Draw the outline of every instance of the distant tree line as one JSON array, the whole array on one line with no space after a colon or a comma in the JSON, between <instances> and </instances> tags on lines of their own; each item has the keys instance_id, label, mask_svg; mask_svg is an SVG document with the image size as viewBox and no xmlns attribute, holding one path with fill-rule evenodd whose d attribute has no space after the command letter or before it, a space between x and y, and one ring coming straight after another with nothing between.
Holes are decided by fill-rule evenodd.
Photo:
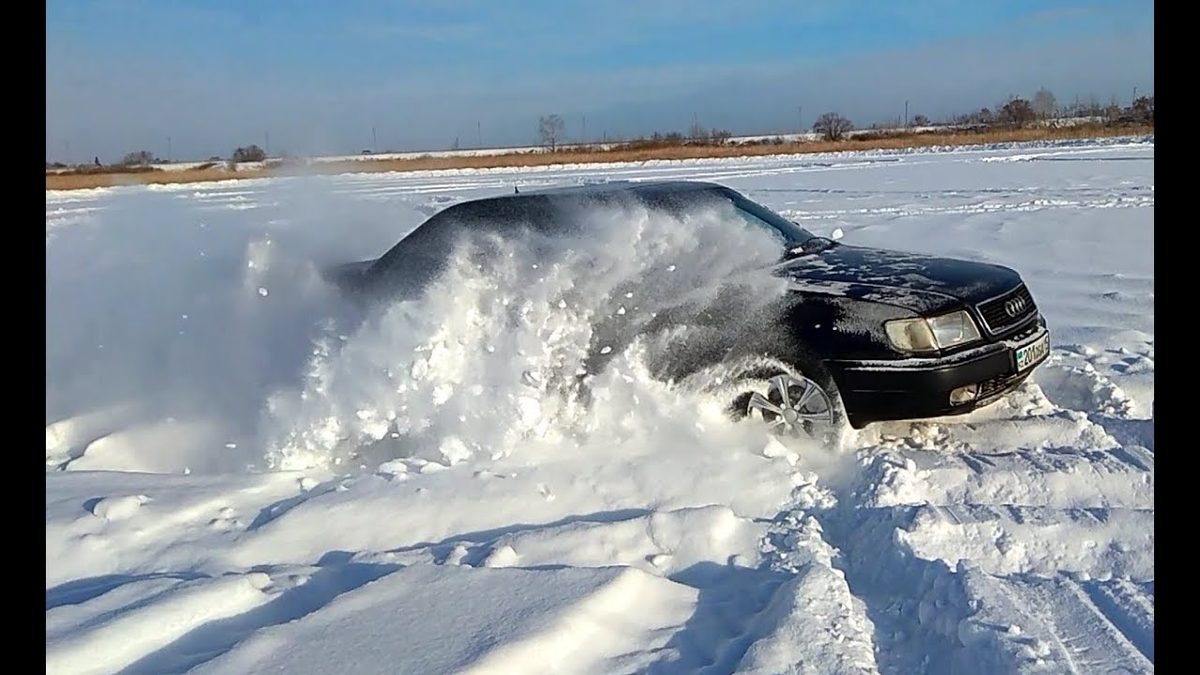
<instances>
[{"instance_id":1,"label":"distant tree line","mask_svg":"<svg viewBox=\"0 0 1200 675\"><path fill-rule=\"evenodd\" d=\"M1127 106L1120 105L1114 98L1102 105L1094 95L1084 100L1077 98L1070 104L1060 105L1055 96L1050 90L1044 88L1038 90L1031 100L1014 96L991 109L985 107L978 110L955 116L952 120L953 124L990 127L999 126L1014 128L1061 120L1075 120L1086 118L1102 123L1131 124L1154 124L1154 96L1138 96Z\"/></svg>"},{"instance_id":2,"label":"distant tree line","mask_svg":"<svg viewBox=\"0 0 1200 675\"><path fill-rule=\"evenodd\" d=\"M665 132L655 132L649 137L644 136L625 142L626 147L647 148L681 145L722 145L733 136L729 131L716 128L709 129L693 121L686 134L678 131ZM552 114L539 117L538 132L542 147L547 151L556 152L562 148L565 137L565 124L560 115Z\"/></svg>"},{"instance_id":3,"label":"distant tree line","mask_svg":"<svg viewBox=\"0 0 1200 675\"><path fill-rule=\"evenodd\" d=\"M915 114L904 123L872 124L863 130L837 111L824 112L817 117L811 127L812 134L823 141L840 141L852 136L866 138L919 132L935 127L951 127L969 130L1018 129L1032 126L1082 123L1105 125L1154 125L1154 96L1138 96L1124 107L1114 98L1103 104L1093 95L1083 99L1076 97L1070 104L1061 104L1051 90L1042 87L1029 98L1011 96L993 107L986 107L952 116L938 125L923 114ZM706 128L695 119L686 132L659 131L622 142L620 146L630 149L647 149L683 145L725 145L733 135L725 129ZM543 150L551 152L579 148L563 144L567 138L565 121L558 113L539 117L537 131ZM97 156L92 170L144 171L164 162L148 150L127 153L116 165L104 166ZM267 153L256 144L236 147L227 160L216 156L210 158L210 164L226 161L232 164L267 161ZM783 136L775 135L757 143L784 144ZM71 168L60 162L46 162L47 169Z\"/></svg>"},{"instance_id":4,"label":"distant tree line","mask_svg":"<svg viewBox=\"0 0 1200 675\"><path fill-rule=\"evenodd\" d=\"M975 130L1014 129L1083 121L1094 124L1111 125L1154 125L1154 96L1135 97L1128 106L1122 106L1114 99L1102 105L1095 96L1061 106L1052 91L1043 87L1036 91L1031 98L1011 96L992 108L987 107L953 116L938 125L923 114L915 114L903 123L869 125L868 130L898 130L900 135L934 127L964 127ZM694 121L687 133L675 131L659 132L625 141L622 148L648 148L677 145L723 145L733 136L727 130L707 129ZM810 129L816 137L825 141L842 141L859 128L850 120L835 110L819 114ZM564 149L565 125L560 115L552 114L539 118L538 133L544 150L552 152ZM775 136L762 142L780 144L785 143L782 136Z\"/></svg>"},{"instance_id":5,"label":"distant tree line","mask_svg":"<svg viewBox=\"0 0 1200 675\"><path fill-rule=\"evenodd\" d=\"M141 150L128 153L117 163L110 165L104 165L97 156L93 162L95 168L108 170L117 169L128 171L143 171L151 169L153 165L168 163L149 151ZM210 157L207 166L211 166L224 161L233 163L256 162L266 161L267 157L266 152L257 145L252 144L236 148L227 160L218 156ZM59 162L46 162L46 169L61 169L70 168L66 164Z\"/></svg>"}]
</instances>

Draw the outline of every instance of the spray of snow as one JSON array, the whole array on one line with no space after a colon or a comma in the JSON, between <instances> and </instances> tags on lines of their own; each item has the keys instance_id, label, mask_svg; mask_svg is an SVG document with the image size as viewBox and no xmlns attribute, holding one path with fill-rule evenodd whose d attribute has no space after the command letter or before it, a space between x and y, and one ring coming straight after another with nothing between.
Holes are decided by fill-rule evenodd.
<instances>
[{"instance_id":1,"label":"spray of snow","mask_svg":"<svg viewBox=\"0 0 1200 675\"><path fill-rule=\"evenodd\" d=\"M669 429L696 436L698 417L716 422L720 417L694 387L675 387L655 374L669 368L674 346L714 339L680 316L697 317L715 310L732 319L762 311L785 293L786 284L765 270L778 259L778 243L765 233L747 229L731 212L708 210L675 217L627 204L584 214L577 233L551 237L526 230L458 245L445 272L418 297L389 304L348 335L332 336L316 345L304 386L298 391L283 391L271 399L268 413L269 465L280 468L306 468L355 459L366 464L398 458L452 465L478 455L499 458L525 442L617 442ZM668 309L675 318L670 327L658 328L655 321Z\"/></svg>"},{"instance_id":2,"label":"spray of snow","mask_svg":"<svg viewBox=\"0 0 1200 675\"><path fill-rule=\"evenodd\" d=\"M327 189L316 190L300 180L271 183L256 203L278 202L277 206L247 211L228 208L245 196L214 187L111 193L103 210L88 213L87 220L59 228L47 247L47 316L47 466L54 467L179 471L186 467L205 473L239 471L261 459L261 449L251 444L265 396L280 387L296 385L321 320L348 314L347 304L318 277L319 266L385 249L421 219L421 214L355 200ZM198 433L179 433L172 419ZM81 209L97 199L84 194Z\"/></svg>"}]
</instances>

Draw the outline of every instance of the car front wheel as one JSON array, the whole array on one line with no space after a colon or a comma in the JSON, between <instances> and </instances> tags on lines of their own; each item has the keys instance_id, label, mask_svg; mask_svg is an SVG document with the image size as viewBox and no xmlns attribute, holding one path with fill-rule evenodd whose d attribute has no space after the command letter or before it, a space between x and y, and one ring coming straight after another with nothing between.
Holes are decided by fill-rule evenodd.
<instances>
[{"instance_id":1,"label":"car front wheel","mask_svg":"<svg viewBox=\"0 0 1200 675\"><path fill-rule=\"evenodd\" d=\"M735 419L752 421L766 426L769 431L778 436L792 438L809 438L828 443L838 443L846 426L846 415L835 383L818 368L805 373L786 366L767 369L754 368L734 380L731 388L733 394L729 412Z\"/></svg>"},{"instance_id":2,"label":"car front wheel","mask_svg":"<svg viewBox=\"0 0 1200 675\"><path fill-rule=\"evenodd\" d=\"M840 418L833 399L817 382L804 376L782 373L769 378L765 387L749 392L749 396L745 398L745 416L765 424L769 430L780 435L790 437L820 437L835 431Z\"/></svg>"}]
</instances>

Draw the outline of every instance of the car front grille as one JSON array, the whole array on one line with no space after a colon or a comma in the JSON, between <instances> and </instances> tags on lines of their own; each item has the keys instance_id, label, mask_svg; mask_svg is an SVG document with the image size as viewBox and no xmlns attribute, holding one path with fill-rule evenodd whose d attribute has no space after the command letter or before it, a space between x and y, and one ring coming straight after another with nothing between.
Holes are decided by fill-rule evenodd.
<instances>
[{"instance_id":1,"label":"car front grille","mask_svg":"<svg viewBox=\"0 0 1200 675\"><path fill-rule=\"evenodd\" d=\"M1023 284L1013 290L979 304L977 308L989 332L993 334L998 334L1009 328L1022 322L1037 312L1037 308L1033 298L1027 287Z\"/></svg>"}]
</instances>

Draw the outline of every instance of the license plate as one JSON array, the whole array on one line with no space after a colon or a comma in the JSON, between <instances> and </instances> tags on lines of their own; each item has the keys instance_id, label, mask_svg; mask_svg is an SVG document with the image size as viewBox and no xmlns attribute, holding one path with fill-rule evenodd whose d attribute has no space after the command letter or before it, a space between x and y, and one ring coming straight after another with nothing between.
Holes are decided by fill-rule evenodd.
<instances>
[{"instance_id":1,"label":"license plate","mask_svg":"<svg viewBox=\"0 0 1200 675\"><path fill-rule=\"evenodd\" d=\"M1044 334L1041 338L1030 344L1019 348L1015 351L1016 367L1018 372L1024 371L1040 361L1048 354L1050 343L1048 334Z\"/></svg>"}]
</instances>

